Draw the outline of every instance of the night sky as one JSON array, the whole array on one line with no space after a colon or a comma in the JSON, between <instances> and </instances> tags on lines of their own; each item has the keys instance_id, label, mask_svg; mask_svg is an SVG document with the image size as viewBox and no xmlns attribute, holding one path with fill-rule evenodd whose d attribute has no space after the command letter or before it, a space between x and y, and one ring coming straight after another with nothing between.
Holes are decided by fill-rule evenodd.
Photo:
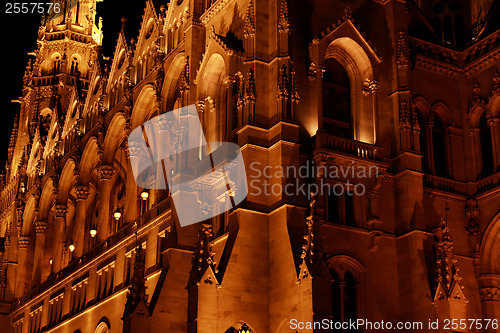
<instances>
[{"instance_id":1,"label":"night sky","mask_svg":"<svg viewBox=\"0 0 500 333\"><path fill-rule=\"evenodd\" d=\"M26 54L36 49L36 37L41 18L39 14L5 14L5 3L1 3L0 8L0 36L2 44L1 59L3 78L2 89L0 95L0 111L1 115L0 128L0 170L3 170L7 159L8 147L15 114L19 112L20 107L19 103L11 103L11 100L16 99L22 94L22 79L29 58L33 58ZM145 0L105 0L97 4L96 22L99 16L103 16L103 31L104 37L103 41L104 55L112 57L115 47L118 34L121 28L121 17L127 17L127 36L137 39L140 25L145 6ZM154 3L166 4L169 0L161 0ZM36 2L31 0L27 2Z\"/></svg>"}]
</instances>

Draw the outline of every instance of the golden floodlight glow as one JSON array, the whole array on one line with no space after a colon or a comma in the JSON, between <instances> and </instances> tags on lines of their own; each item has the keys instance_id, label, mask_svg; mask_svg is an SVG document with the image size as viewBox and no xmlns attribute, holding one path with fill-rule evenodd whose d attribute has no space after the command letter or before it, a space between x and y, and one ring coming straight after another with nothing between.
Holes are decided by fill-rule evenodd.
<instances>
[{"instance_id":1,"label":"golden floodlight glow","mask_svg":"<svg viewBox=\"0 0 500 333\"><path fill-rule=\"evenodd\" d=\"M141 197L143 200L147 200L148 196L149 198L149 193L145 191L144 191L142 192L141 193Z\"/></svg>"},{"instance_id":2,"label":"golden floodlight glow","mask_svg":"<svg viewBox=\"0 0 500 333\"><path fill-rule=\"evenodd\" d=\"M114 214L114 218L118 221L121 217L121 215L120 211L117 210Z\"/></svg>"},{"instance_id":3,"label":"golden floodlight glow","mask_svg":"<svg viewBox=\"0 0 500 333\"><path fill-rule=\"evenodd\" d=\"M75 248L76 247L72 244L69 245L69 249L72 253L73 252Z\"/></svg>"},{"instance_id":4,"label":"golden floodlight glow","mask_svg":"<svg viewBox=\"0 0 500 333\"><path fill-rule=\"evenodd\" d=\"M91 237L95 237L97 233L97 230L93 227L92 229L91 227L90 233Z\"/></svg>"}]
</instances>

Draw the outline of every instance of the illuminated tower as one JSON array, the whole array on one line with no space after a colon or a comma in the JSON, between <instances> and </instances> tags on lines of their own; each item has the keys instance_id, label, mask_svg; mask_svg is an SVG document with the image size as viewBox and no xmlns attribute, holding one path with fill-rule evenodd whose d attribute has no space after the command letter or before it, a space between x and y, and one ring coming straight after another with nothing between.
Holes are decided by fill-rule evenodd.
<instances>
[{"instance_id":1,"label":"illuminated tower","mask_svg":"<svg viewBox=\"0 0 500 333\"><path fill-rule=\"evenodd\" d=\"M29 61L24 77L22 95L19 99L21 106L14 140L11 146L5 175L8 182L13 180L21 188L20 195L11 198L18 213L8 227L11 235L5 245L6 251L14 241L21 244L5 265L7 283L4 300L23 296L31 285L35 285L44 279L50 270L55 271L60 269L65 256L64 251L54 251L52 258L53 266L49 269L42 267L48 264L40 257L44 242L48 216L34 212L36 223L24 223L23 216L27 200L24 189L28 184L40 180L42 174L41 163L28 163L29 156L47 157L58 154L66 118L66 111L70 109L76 112L76 106L83 97L89 85L89 75L97 49L102 42L102 19L97 26L95 20L96 0L80 1L54 1L51 13L43 17L38 33L37 48L31 55L36 59ZM36 249L29 241L29 233L34 231L40 241L36 241ZM55 231L55 244L64 243L63 232ZM9 264L13 257L17 261L17 265ZM35 251L32 260L28 253ZM39 198L39 193L35 193L35 197ZM69 108L71 100L73 105Z\"/></svg>"}]
</instances>

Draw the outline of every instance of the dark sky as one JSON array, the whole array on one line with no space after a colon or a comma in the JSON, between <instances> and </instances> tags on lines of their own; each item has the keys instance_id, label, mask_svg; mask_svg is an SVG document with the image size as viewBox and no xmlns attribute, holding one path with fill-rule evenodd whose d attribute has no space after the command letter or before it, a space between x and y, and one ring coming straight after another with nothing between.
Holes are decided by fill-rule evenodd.
<instances>
[{"instance_id":1,"label":"dark sky","mask_svg":"<svg viewBox=\"0 0 500 333\"><path fill-rule=\"evenodd\" d=\"M7 159L7 151L15 114L19 112L20 107L18 103L11 103L11 100L16 99L22 94L22 79L29 57L27 53L36 49L36 37L41 18L38 14L5 14L6 6L3 2L0 6L0 37L4 47L0 53L3 76L3 82L0 94L0 112L1 116L0 127L0 170L3 170ZM103 29L104 37L103 41L104 55L112 57L118 34L121 28L121 17L128 17L127 26L129 36L137 39L139 29L145 6L145 0L105 0L97 4L96 22L99 16L103 16ZM161 0L154 3L160 2L166 4L168 0ZM32 0L28 2L36 2Z\"/></svg>"}]
</instances>

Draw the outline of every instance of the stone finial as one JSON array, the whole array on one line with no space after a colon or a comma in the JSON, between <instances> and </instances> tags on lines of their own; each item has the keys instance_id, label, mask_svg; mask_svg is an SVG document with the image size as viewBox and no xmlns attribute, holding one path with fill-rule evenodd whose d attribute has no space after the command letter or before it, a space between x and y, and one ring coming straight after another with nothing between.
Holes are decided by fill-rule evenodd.
<instances>
[{"instance_id":1,"label":"stone finial","mask_svg":"<svg viewBox=\"0 0 500 333\"><path fill-rule=\"evenodd\" d=\"M255 11L254 7L253 0L250 0L248 4L245 20L244 32L245 36L247 36L255 34Z\"/></svg>"}]
</instances>

